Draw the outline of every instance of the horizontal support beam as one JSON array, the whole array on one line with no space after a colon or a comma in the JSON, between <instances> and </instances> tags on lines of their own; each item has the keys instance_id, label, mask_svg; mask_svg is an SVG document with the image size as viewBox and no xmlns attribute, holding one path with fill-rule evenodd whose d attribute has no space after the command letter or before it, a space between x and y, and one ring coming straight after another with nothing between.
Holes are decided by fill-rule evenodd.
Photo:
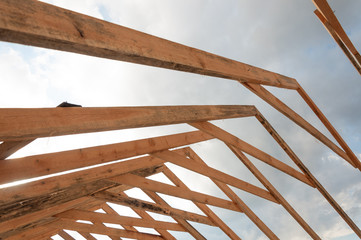
<instances>
[{"instance_id":1,"label":"horizontal support beam","mask_svg":"<svg viewBox=\"0 0 361 240\"><path fill-rule=\"evenodd\" d=\"M177 231L185 231L179 224L170 222L160 221L153 220L153 221L138 218L122 216L113 214L108 214L93 212L82 210L73 209L55 215L55 217L76 220L83 220L93 222L109 223L116 224L131 226L143 227L148 228L157 228L166 230Z\"/></svg>"},{"instance_id":2,"label":"horizontal support beam","mask_svg":"<svg viewBox=\"0 0 361 240\"><path fill-rule=\"evenodd\" d=\"M87 196L101 190L113 187L119 185L113 182L108 181L104 180L100 180L89 184L75 185L57 192L53 192L52 194L48 194L33 198L26 201L19 201L13 202L6 204L0 205L0 223L38 211L51 207L83 197Z\"/></svg>"},{"instance_id":3,"label":"horizontal support beam","mask_svg":"<svg viewBox=\"0 0 361 240\"><path fill-rule=\"evenodd\" d=\"M112 236L117 237L122 237L135 239L154 240L163 240L164 238L160 236L152 234L136 232L132 231L118 229L114 228L110 228L99 224L94 225L94 224L79 223L74 221L62 219L61 219L57 221L48 225L51 227L58 228L76 231L92 233Z\"/></svg>"},{"instance_id":4,"label":"horizontal support beam","mask_svg":"<svg viewBox=\"0 0 361 240\"><path fill-rule=\"evenodd\" d=\"M152 173L156 173L163 163L163 161L147 156L133 159L122 162L84 170L52 177L18 185L1 189L0 190L0 205L5 205L14 202L20 203L23 202L28 202L30 199L48 195L49 193L53 194L59 191L61 192L66 188L73 186L96 181L126 173L131 172L136 174L140 174L144 172ZM140 172L136 169L142 170Z\"/></svg>"},{"instance_id":5,"label":"horizontal support beam","mask_svg":"<svg viewBox=\"0 0 361 240\"><path fill-rule=\"evenodd\" d=\"M5 239L10 236L18 234L24 231L32 228L42 223L43 220L49 218L53 215L70 209L89 204L97 202L87 197L83 197L78 199L74 200L68 202L44 209L43 210L28 214L10 220L5 222L0 223L0 238Z\"/></svg>"},{"instance_id":6,"label":"horizontal support beam","mask_svg":"<svg viewBox=\"0 0 361 240\"><path fill-rule=\"evenodd\" d=\"M124 27L91 17L54 6L37 1L21 0L16 2L9 1L1 1L0 10L3 14L0 17L0 40L35 46L77 53L99 57L123 61L182 71L223 78L293 89L297 89L296 80L291 78L229 59L209 53Z\"/></svg>"},{"instance_id":7,"label":"horizontal support beam","mask_svg":"<svg viewBox=\"0 0 361 240\"><path fill-rule=\"evenodd\" d=\"M1 238L2 234L9 235L17 234L31 227L35 227L41 225L41 221L57 213L62 212L75 207L82 209L96 210L104 203L98 204L99 200L83 198L72 200L80 194L77 193L73 195L68 189L75 189L75 192L84 192L81 184L76 184L67 189L58 189L58 192L49 192L45 191L42 196L40 193L32 198L15 201L12 203L4 204L4 206L16 206L15 209L7 209L7 215L14 215L14 212L18 214L18 206L24 206L24 211L20 217L8 220L0 224L0 238ZM132 171L133 174L137 174L139 176L146 177L157 173L162 170L162 165L139 170ZM79 176L72 176L72 174L67 174L68 178L82 180ZM119 186L108 189L110 191L120 191ZM96 182L88 184L92 187L100 185ZM48 199L48 201L43 204L36 204L37 202ZM27 190L30 189L36 192L36 188L32 188L28 186ZM28 209L32 205L37 205L37 207ZM106 173L112 172L114 170L109 169ZM42 185L46 185L46 182L42 182ZM65 202L62 205L59 201ZM145 157L139 159L143 161ZM61 182L63 179L57 179ZM67 199L63 197L67 195ZM52 203L56 205L52 207ZM102 178L100 182L104 181ZM104 189L102 188L97 191Z\"/></svg>"},{"instance_id":8,"label":"horizontal support beam","mask_svg":"<svg viewBox=\"0 0 361 240\"><path fill-rule=\"evenodd\" d=\"M235 205L234 203L228 200L223 199L205 194L189 190L152 180L141 177L131 174L127 174L115 177L108 179L120 184L124 184L130 186L137 187L143 190L147 190L151 191L181 198L196 202L207 204L226 209L236 211L240 211Z\"/></svg>"},{"instance_id":9,"label":"horizontal support beam","mask_svg":"<svg viewBox=\"0 0 361 240\"><path fill-rule=\"evenodd\" d=\"M8 183L13 181L32 178L50 174L104 163L113 161L145 154L161 150L178 147L211 139L214 138L207 134L197 131L164 136L138 140L87 148L66 151L19 158L5 161L0 161L0 184ZM130 163L129 167L137 169L134 161L134 164Z\"/></svg>"},{"instance_id":10,"label":"horizontal support beam","mask_svg":"<svg viewBox=\"0 0 361 240\"><path fill-rule=\"evenodd\" d=\"M229 105L220 105L218 106L210 105L208 106L168 106L146 107L115 107L81 108L74 107L62 108L30 108L26 109L16 108L4 108L0 109L0 141L11 141L64 135L105 131L134 128L175 124L192 122L253 116L257 113L255 106Z\"/></svg>"},{"instance_id":11,"label":"horizontal support beam","mask_svg":"<svg viewBox=\"0 0 361 240\"><path fill-rule=\"evenodd\" d=\"M102 192L98 192L92 195L94 198L109 202L111 202L126 206L133 208L136 208L168 216L180 218L191 221L206 224L211 226L215 225L206 217L198 214L185 211L166 206L162 206L158 204L153 203L125 196L119 194L115 194L105 191Z\"/></svg>"}]
</instances>

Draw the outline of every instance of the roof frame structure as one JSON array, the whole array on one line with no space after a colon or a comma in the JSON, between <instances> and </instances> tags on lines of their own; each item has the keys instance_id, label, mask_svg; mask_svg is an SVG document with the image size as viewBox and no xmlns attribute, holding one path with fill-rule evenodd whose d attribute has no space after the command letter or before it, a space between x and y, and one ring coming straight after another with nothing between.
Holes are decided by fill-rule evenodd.
<instances>
[{"instance_id":1,"label":"roof frame structure","mask_svg":"<svg viewBox=\"0 0 361 240\"><path fill-rule=\"evenodd\" d=\"M56 233L64 239L73 239L65 230L74 230L88 239L95 239L94 234L104 234L115 240L124 237L140 239L176 239L168 230L187 232L196 239L206 239L190 222L196 222L219 228L231 239L241 239L229 226L206 205L212 205L246 215L269 239L279 239L229 186L237 188L285 207L288 212L313 239L322 239L244 154L248 154L265 163L319 191L356 234L361 238L360 229L326 190L270 124L254 106L184 106L85 108L76 107L36 109L0 109L0 157L0 184L21 180L30 180L26 183L0 189L0 239L48 239ZM361 170L361 163L324 115L295 79L278 74L110 23L71 11L33 0L19 1L1 0L0 8L0 40L159 67L236 80L311 134L357 169ZM12 154L37 138L173 124L185 123L195 127L197 131L100 146L18 158L6 159ZM213 120L252 117L256 118L297 166L297 170L209 122ZM224 143L265 187L261 188L208 166L189 145L216 138ZM338 142L339 147L261 85L296 90ZM171 163L207 177L230 199L224 199L190 190L165 163ZM171 207L158 193L190 200L202 211L204 215ZM141 217L137 219L121 216L109 206L108 202L124 205L133 209ZM139 188L151 198L153 202L144 201L127 196L125 191L135 187ZM176 186L156 182L145 178L161 172ZM158 221L149 216L148 211L171 216L175 222ZM158 234L143 233L137 230L137 226L153 228ZM111 228L103 223L117 223L125 229ZM93 224L81 223L76 220L87 220ZM101 208L105 213L93 212Z\"/></svg>"}]
</instances>

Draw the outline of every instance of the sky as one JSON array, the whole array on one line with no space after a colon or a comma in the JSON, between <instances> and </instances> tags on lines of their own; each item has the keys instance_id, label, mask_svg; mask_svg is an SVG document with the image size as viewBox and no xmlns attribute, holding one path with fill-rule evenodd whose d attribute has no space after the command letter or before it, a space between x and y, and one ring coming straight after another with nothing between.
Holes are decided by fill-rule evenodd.
<instances>
[{"instance_id":1,"label":"sky","mask_svg":"<svg viewBox=\"0 0 361 240\"><path fill-rule=\"evenodd\" d=\"M52 4L193 47L295 78L311 97L343 137L357 156L361 159L361 77L313 13L315 7L310 0L287 1L283 0L231 0L227 1L199 0L168 1L162 0L121 0L117 1L103 0L70 1L72 0L47 0ZM0 108L54 107L64 101L88 107L171 105L255 105L359 227L361 227L361 174L317 140L235 81L180 72L51 50L0 42L0 59L1 85ZM322 239L349 240L358 238L317 191L250 157L253 162L319 235ZM12 156L17 157L125 141L195 130L187 125L169 126L107 132L96 134L87 134L39 139ZM235 189L237 193L248 205L270 228L280 239L309 239L309 237L287 212L279 206ZM217 121L213 123L288 164L295 167L255 118L245 118ZM208 165L259 186L261 185L233 154L220 141L213 140L194 145L194 149ZM330 5L356 48L361 52L361 1L354 0L342 1L329 0ZM242 239L268 239L245 215L211 207ZM294 91L290 90L266 87L273 93L333 140L314 114ZM169 165L191 189L226 198L208 179L175 166ZM209 239L227 239L221 231L210 227L193 224ZM177 199L169 198L170 203L195 210L191 204L182 202ZM190 239L190 235L177 234L178 239ZM135 191L129 194L140 195Z\"/></svg>"}]
</instances>

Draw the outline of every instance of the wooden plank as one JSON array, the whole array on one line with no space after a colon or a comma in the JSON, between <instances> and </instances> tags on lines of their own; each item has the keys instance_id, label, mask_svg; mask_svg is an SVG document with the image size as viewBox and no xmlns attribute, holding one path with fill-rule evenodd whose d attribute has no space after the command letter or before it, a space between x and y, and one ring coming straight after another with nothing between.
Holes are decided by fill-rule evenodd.
<instances>
[{"instance_id":1,"label":"wooden plank","mask_svg":"<svg viewBox=\"0 0 361 240\"><path fill-rule=\"evenodd\" d=\"M228 209L234 211L240 211L233 202L209 195L200 193L182 188L172 186L168 184L162 183L141 177L131 174L127 174L119 176L108 179L117 183L137 187L143 190L147 190L164 194L177 197L188 200L215 206L222 208Z\"/></svg>"},{"instance_id":2,"label":"wooden plank","mask_svg":"<svg viewBox=\"0 0 361 240\"><path fill-rule=\"evenodd\" d=\"M32 138L57 136L71 134L87 133L114 130L143 127L184 123L196 121L201 121L234 118L252 116L257 112L254 106L231 105L220 105L218 106L210 105L208 106L168 106L146 107L121 107L67 108L29 108L25 109L17 108L4 108L0 109L0 141L13 141Z\"/></svg>"},{"instance_id":3,"label":"wooden plank","mask_svg":"<svg viewBox=\"0 0 361 240\"><path fill-rule=\"evenodd\" d=\"M208 122L199 122L195 123L191 123L190 125L203 131L211 135L217 132L217 136L221 136L223 141L233 145L245 152L256 158L273 167L309 185L312 187L314 187L307 177L303 174L286 164L264 152L242 140L230 134L218 127Z\"/></svg>"},{"instance_id":4,"label":"wooden plank","mask_svg":"<svg viewBox=\"0 0 361 240\"><path fill-rule=\"evenodd\" d=\"M195 205L212 220L215 224L217 226L229 237L233 240L240 240L241 238L237 236L237 234L230 228L205 204L194 202ZM170 169L165 166L163 171L164 175L178 187L188 190L190 189L173 173Z\"/></svg>"},{"instance_id":5,"label":"wooden plank","mask_svg":"<svg viewBox=\"0 0 361 240\"><path fill-rule=\"evenodd\" d=\"M50 194L43 195L29 199L25 201L22 200L8 203L0 206L0 222L4 222L16 218L45 209L52 207L77 199L87 196L101 190L110 188L119 185L113 182L108 181L104 180L100 180L86 184L75 185Z\"/></svg>"},{"instance_id":6,"label":"wooden plank","mask_svg":"<svg viewBox=\"0 0 361 240\"><path fill-rule=\"evenodd\" d=\"M232 150L232 151L245 165L254 175L275 197L280 203L289 213L300 225L313 239L321 239L307 223L296 211L283 197L276 189L263 175L253 164L241 151L234 147L230 145L227 146Z\"/></svg>"},{"instance_id":7,"label":"wooden plank","mask_svg":"<svg viewBox=\"0 0 361 240\"><path fill-rule=\"evenodd\" d=\"M0 144L0 160L3 160L7 158L14 153L20 149L24 147L36 139L31 139L29 140L11 141L6 141Z\"/></svg>"},{"instance_id":8,"label":"wooden plank","mask_svg":"<svg viewBox=\"0 0 361 240\"><path fill-rule=\"evenodd\" d=\"M349 158L355 167L356 166L361 172L361 163L360 161L352 151L337 131L328 120L326 117L317 106L309 96L304 90L301 86L297 91L304 100L318 117L320 120L336 140L339 144L344 150Z\"/></svg>"},{"instance_id":9,"label":"wooden plank","mask_svg":"<svg viewBox=\"0 0 361 240\"><path fill-rule=\"evenodd\" d=\"M45 213L47 213L45 209L38 212L39 208L43 208L42 206L38 206L34 208L29 209L28 205L35 205L34 201L40 201L36 199L43 197L41 196L37 198L33 199L28 199L21 201L13 203L13 204L9 203L8 205L20 206L24 205L24 214L18 218L12 219L0 224L0 234L3 226L5 228L4 232L8 231L7 226L17 225L16 227L6 234L17 234L25 230L41 225L48 222L53 220L47 220L43 218ZM100 201L92 199L91 201L88 200L80 205L80 209L91 209L95 210L99 208L103 203L97 203ZM146 169L140 171L136 171L132 172L141 176L147 176L158 173L162 168L162 167L155 166L154 168ZM57 198L55 193L47 193L44 197L55 196L50 200L56 203ZM60 195L66 195L66 189L60 189ZM67 200L69 201L75 197L70 194L70 197L67 199L61 199L65 202ZM16 209L12 209L14 213L18 213L23 209L14 208ZM8 215L15 215L11 213L11 209L7 209ZM115 187L108 190L112 191L113 189L117 189L120 187ZM50 204L48 201L43 204L49 206ZM67 206L67 204L65 203L64 204L60 204L60 206ZM57 206L49 207L50 210ZM24 226L22 226L22 221L25 221ZM80 189L79 192L80 192L85 190ZM91 183L92 186L97 185ZM172 239L171 237L167 239ZM75 200L70 202L77 201ZM27 216L25 213L28 213Z\"/></svg>"},{"instance_id":10,"label":"wooden plank","mask_svg":"<svg viewBox=\"0 0 361 240\"><path fill-rule=\"evenodd\" d=\"M214 178L222 182L238 188L242 190L250 193L265 199L278 203L276 199L267 191L263 189L246 182L227 174L213 168L198 164L198 163L190 161L185 157L176 153L170 151L164 150L165 151L157 152L153 153L152 155L177 165L193 171L208 177Z\"/></svg>"},{"instance_id":11,"label":"wooden plank","mask_svg":"<svg viewBox=\"0 0 361 240\"><path fill-rule=\"evenodd\" d=\"M37 239L35 240L42 239L48 239L53 235L58 234L56 233L60 230L54 228L43 226L38 226L40 227L33 228L25 231L20 234L13 236L7 237L6 240L16 240L23 239L21 240L32 239Z\"/></svg>"},{"instance_id":12,"label":"wooden plank","mask_svg":"<svg viewBox=\"0 0 361 240\"><path fill-rule=\"evenodd\" d=\"M110 223L123 225L134 226L149 228L157 228L166 230L177 231L183 231L185 230L176 223L166 222L164 221L146 220L138 218L121 216L117 214L107 214L81 210L72 209L55 215L54 216L59 218L63 218L75 220L82 220L94 222Z\"/></svg>"},{"instance_id":13,"label":"wooden plank","mask_svg":"<svg viewBox=\"0 0 361 240\"><path fill-rule=\"evenodd\" d=\"M10 220L5 222L0 223L0 238L5 238L9 236L15 235L23 231L34 227L34 222L36 227L38 225L37 221L48 218L57 213L62 212L80 205L83 205L90 201L93 202L93 200L86 197L78 199L61 204L52 207L46 208L42 210L16 218Z\"/></svg>"},{"instance_id":14,"label":"wooden plank","mask_svg":"<svg viewBox=\"0 0 361 240\"><path fill-rule=\"evenodd\" d=\"M48 224L51 226L63 229L71 230L76 231L86 232L98 234L107 235L118 237L124 237L129 238L150 240L159 239L163 239L162 237L157 235L151 234L142 233L130 231L107 227L100 225L95 225L83 223L79 223L74 221L62 219L59 219L61 220Z\"/></svg>"},{"instance_id":15,"label":"wooden plank","mask_svg":"<svg viewBox=\"0 0 361 240\"><path fill-rule=\"evenodd\" d=\"M356 58L350 51L344 43L337 34L331 25L327 20L322 14L319 10L316 9L314 12L331 36L339 46L344 53L359 73L360 75L361 73L361 59L358 63L358 61Z\"/></svg>"},{"instance_id":16,"label":"wooden plank","mask_svg":"<svg viewBox=\"0 0 361 240\"><path fill-rule=\"evenodd\" d=\"M245 84L241 83L245 86L251 91L257 95L276 109L309 133L317 139L324 144L341 157L348 161L353 167L357 167L345 152L330 140L323 134L285 104L277 98L271 93L263 87L258 85L252 84Z\"/></svg>"},{"instance_id":17,"label":"wooden plank","mask_svg":"<svg viewBox=\"0 0 361 240\"><path fill-rule=\"evenodd\" d=\"M159 206L161 205L133 198L107 192L103 191L104 192L98 192L92 195L97 199L104 200L104 201L111 202L130 207L141 209L148 211L154 212L156 213L173 217L174 216L186 219L192 221L209 225L213 226L214 225L208 218L201 215L180 210L169 207Z\"/></svg>"},{"instance_id":18,"label":"wooden plank","mask_svg":"<svg viewBox=\"0 0 361 240\"><path fill-rule=\"evenodd\" d=\"M74 12L37 1L19 0L16 4L11 1L1 1L0 11L5 13L0 16L0 40L41 47L77 53L99 57L141 64L223 78L293 89L297 88L296 81L291 78L242 63L183 45L120 26L98 19Z\"/></svg>"},{"instance_id":19,"label":"wooden plank","mask_svg":"<svg viewBox=\"0 0 361 240\"><path fill-rule=\"evenodd\" d=\"M11 202L0 205L0 220L5 223L11 221L15 218L15 222L18 217L22 218L35 213L37 217L36 212L44 209L51 208L57 205L65 203L81 197L86 196L92 193L106 189L112 188L120 184L115 184L111 182L102 179L97 181L85 184L76 184L64 189L60 189L58 192L53 192L41 195L31 198L18 201ZM146 169L142 172L137 171L136 173L142 176L148 176L157 173L159 168L160 167L156 166L150 169ZM87 207L85 203L83 207Z\"/></svg>"},{"instance_id":20,"label":"wooden plank","mask_svg":"<svg viewBox=\"0 0 361 240\"><path fill-rule=\"evenodd\" d=\"M336 32L347 47L351 52L352 54L356 56L356 55L360 56L360 55L354 46L339 22L337 18L329 5L326 0L312 0L315 5L317 8L324 16L335 30Z\"/></svg>"},{"instance_id":21,"label":"wooden plank","mask_svg":"<svg viewBox=\"0 0 361 240\"><path fill-rule=\"evenodd\" d=\"M79 232L85 239L90 240L98 240L96 238L89 233L85 232Z\"/></svg>"},{"instance_id":22,"label":"wooden plank","mask_svg":"<svg viewBox=\"0 0 361 240\"><path fill-rule=\"evenodd\" d=\"M199 132L187 132L189 133L184 133L158 137L138 140L120 143L106 145L59 152L32 156L14 159L10 161L0 161L0 184L7 183L13 181L31 178L64 171L113 161L161 150L178 147L214 138L206 134Z\"/></svg>"},{"instance_id":23,"label":"wooden plank","mask_svg":"<svg viewBox=\"0 0 361 240\"><path fill-rule=\"evenodd\" d=\"M266 129L266 130L270 132L272 137L273 137L286 153L310 180L313 184L318 190L338 213L361 239L361 231L348 215L344 212L340 205L338 204L317 179L304 164L277 132L260 113L255 116L262 124Z\"/></svg>"},{"instance_id":24,"label":"wooden plank","mask_svg":"<svg viewBox=\"0 0 361 240\"><path fill-rule=\"evenodd\" d=\"M221 182L214 179L210 179L232 200L232 201L236 203L236 205L241 211L245 213L250 220L271 240L275 240L279 239L267 226L240 198L232 189L225 184ZM204 165L206 165L206 163L190 148L186 148L182 150L185 154L193 160L200 163Z\"/></svg>"},{"instance_id":25,"label":"wooden plank","mask_svg":"<svg viewBox=\"0 0 361 240\"><path fill-rule=\"evenodd\" d=\"M143 219L153 221L154 219L145 211L141 209L133 208L131 207L132 210ZM176 240L176 238L171 235L168 231L156 228L154 229L162 236L166 239L172 240ZM103 206L103 208L106 212L109 209L111 209L113 212L114 210L106 204L108 207ZM124 193L118 193L121 195L126 196Z\"/></svg>"},{"instance_id":26,"label":"wooden plank","mask_svg":"<svg viewBox=\"0 0 361 240\"><path fill-rule=\"evenodd\" d=\"M65 240L74 240L74 238L68 234L68 233L63 230L62 230L58 232L58 235L64 239Z\"/></svg>"},{"instance_id":27,"label":"wooden plank","mask_svg":"<svg viewBox=\"0 0 361 240\"><path fill-rule=\"evenodd\" d=\"M173 219L179 223L184 229L188 231L189 234L193 236L196 240L206 240L206 238L190 224L186 221L186 218L183 218L179 216L173 216ZM161 206L166 207L166 208L171 206L157 194L153 192L148 190L144 190L145 193L155 202ZM209 220L210 223L215 224L209 218L205 217L205 219Z\"/></svg>"}]
</instances>

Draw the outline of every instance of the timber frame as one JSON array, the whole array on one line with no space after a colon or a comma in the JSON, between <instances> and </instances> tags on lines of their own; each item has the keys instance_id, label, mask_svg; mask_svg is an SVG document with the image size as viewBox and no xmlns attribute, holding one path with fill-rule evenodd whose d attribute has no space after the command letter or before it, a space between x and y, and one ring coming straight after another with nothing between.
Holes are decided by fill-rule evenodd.
<instances>
[{"instance_id":1,"label":"timber frame","mask_svg":"<svg viewBox=\"0 0 361 240\"><path fill-rule=\"evenodd\" d=\"M210 205L244 214L270 239L278 239L277 235L254 213L230 187L236 188L282 206L313 239L321 239L303 218L266 178L247 156L251 156L319 191L355 233L361 239L361 230L327 191L260 112L253 106L236 105L228 106L215 106L112 107L96 108L75 107L32 109L0 109L0 185L20 180L33 179L29 182L0 189L0 239L47 239L56 234L65 239L74 239L65 230L74 230L87 239L96 239L94 234L106 235L113 239L129 238L140 239L175 239L170 231L187 232L196 239L206 239L190 222L194 222L220 228L231 240L241 238L207 206ZM355 168L361 171L361 163L339 134L295 79L140 32L81 14L33 0L0 0L0 40L123 61L211 76L237 81L261 98L324 144ZM80 149L9 159L13 153L38 138L124 129L175 124L188 124L198 130L188 132ZM295 169L270 155L211 123L213 120L251 117L264 127L299 169ZM211 167L191 148L192 144L217 138L245 165L264 187L259 187ZM296 90L336 140L340 147L266 89L262 85ZM165 164L171 163L210 178L229 199L224 199L190 190ZM172 208L158 193L192 201L203 214ZM129 207L138 214L139 218L122 216L107 203L115 203ZM128 197L125 191L132 188L141 188L153 202ZM146 178L162 172L174 185L159 182ZM146 212L153 212L174 218L173 222L155 220ZM135 227L153 228L157 234L140 232ZM119 224L123 229L108 227L104 223ZM49 175L69 170L79 170L59 175ZM87 221L92 224L77 221L77 220Z\"/></svg>"}]
</instances>

